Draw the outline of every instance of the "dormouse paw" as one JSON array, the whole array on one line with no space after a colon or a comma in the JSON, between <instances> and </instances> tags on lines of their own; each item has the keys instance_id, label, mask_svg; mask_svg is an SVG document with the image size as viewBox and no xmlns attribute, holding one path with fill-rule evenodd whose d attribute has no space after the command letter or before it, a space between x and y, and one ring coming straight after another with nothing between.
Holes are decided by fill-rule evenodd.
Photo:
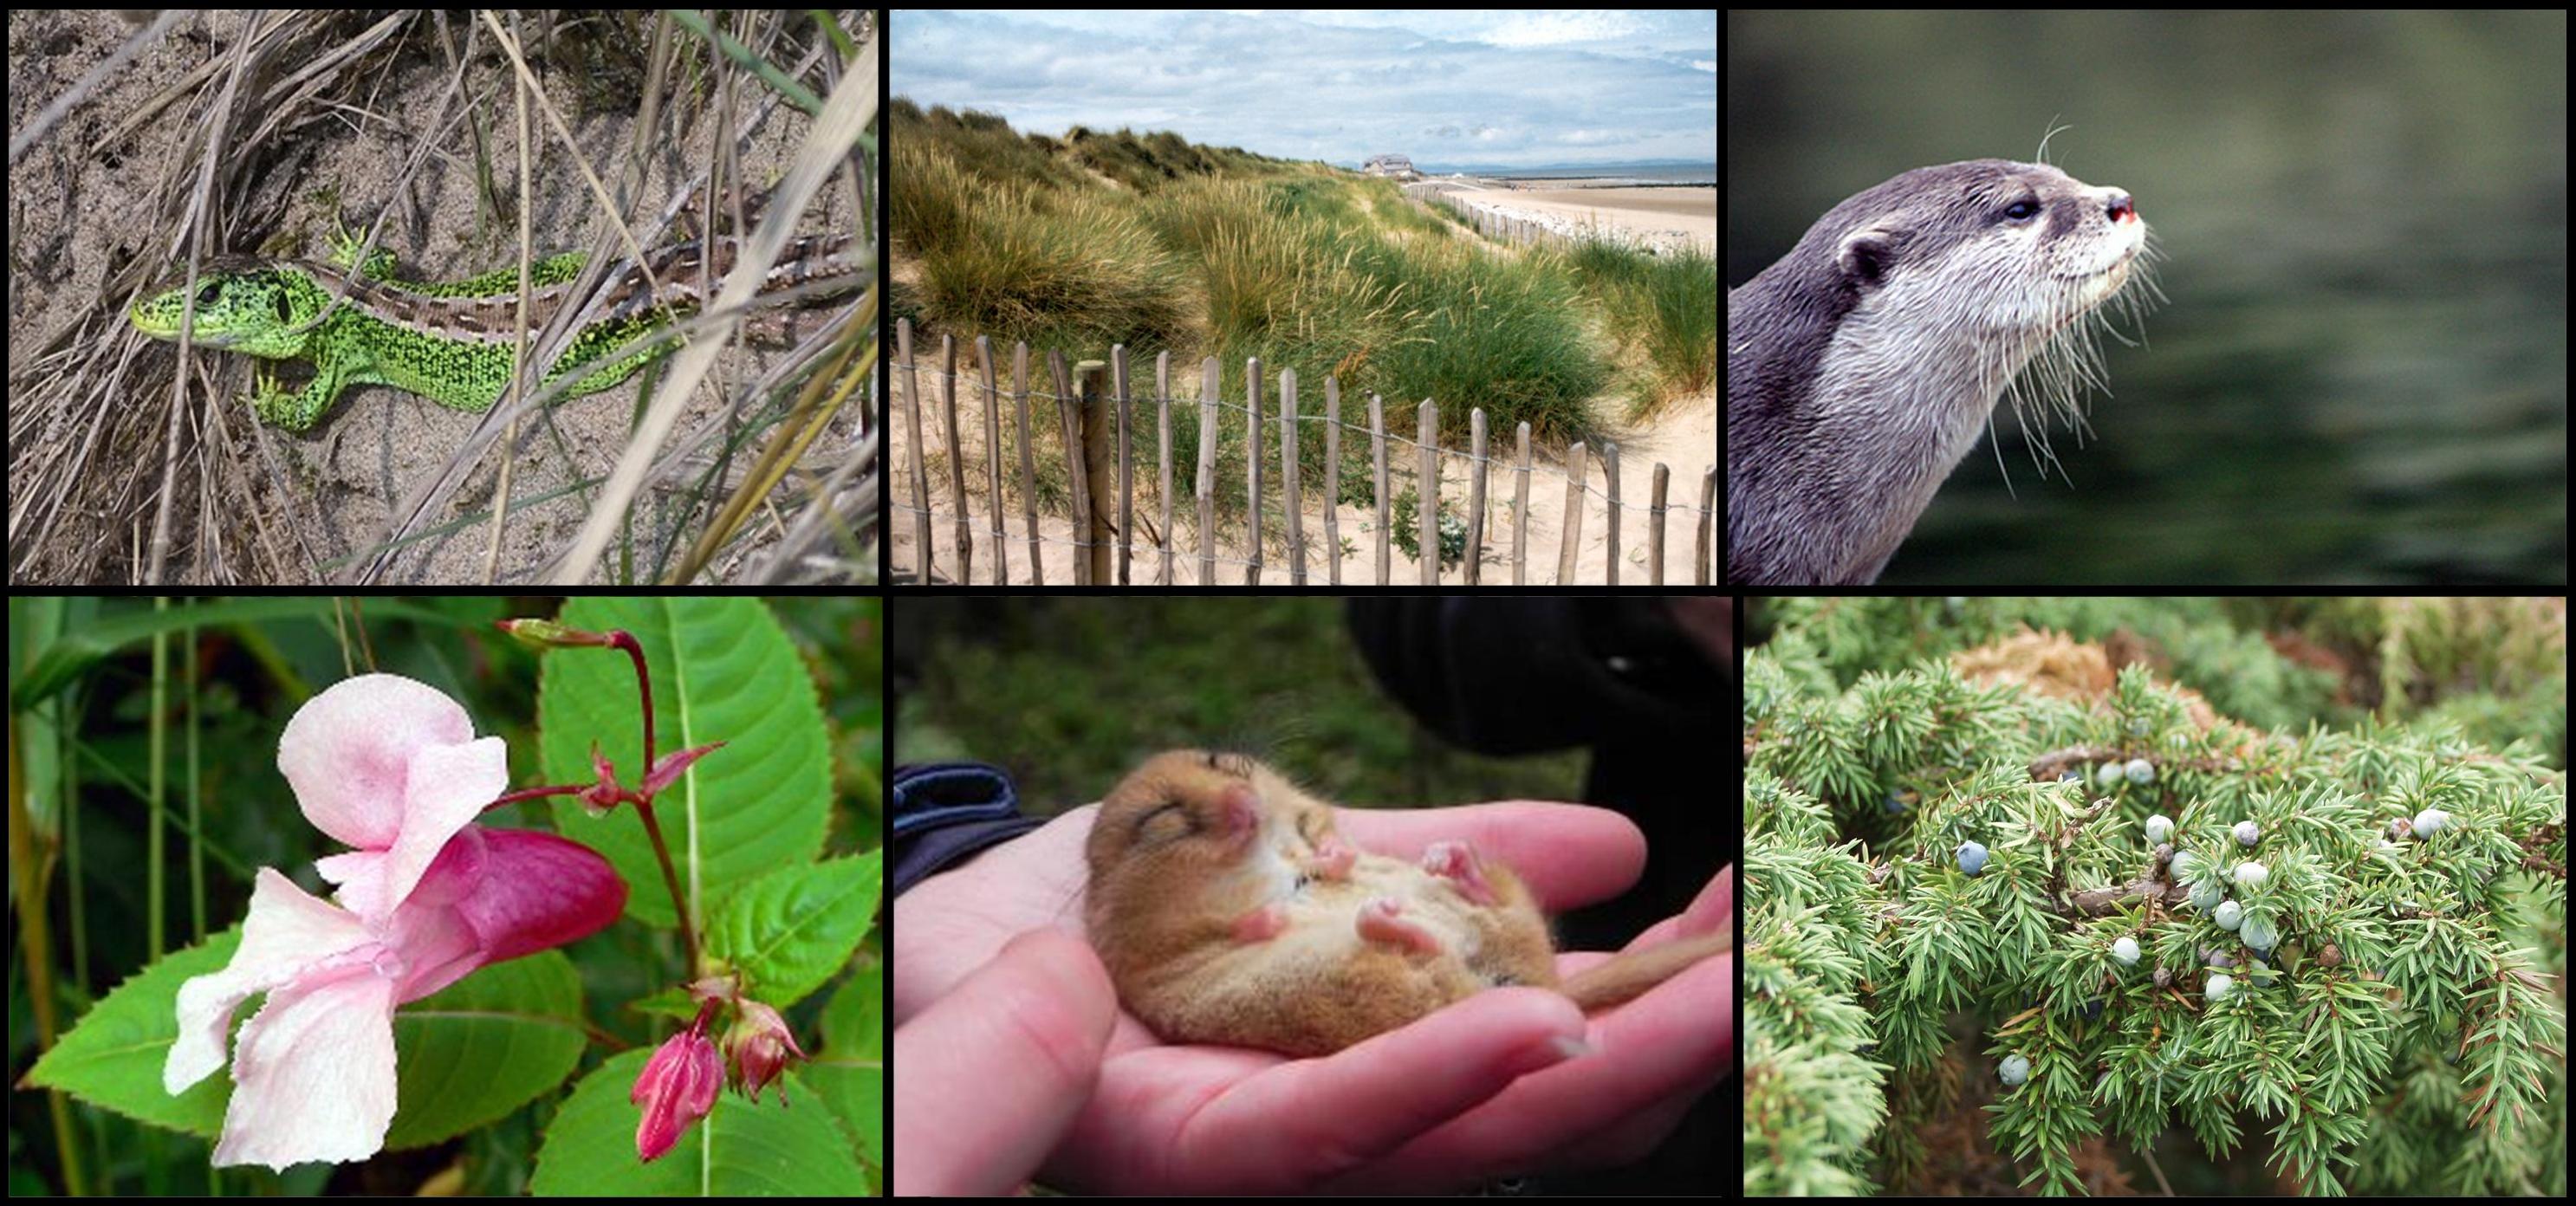
<instances>
[{"instance_id":1,"label":"dormouse paw","mask_svg":"<svg viewBox=\"0 0 2576 1206\"><path fill-rule=\"evenodd\" d=\"M1348 879L1357 858L1357 850L1337 838L1327 838L1316 846L1315 851L1303 861L1303 869L1312 878L1335 881Z\"/></svg>"},{"instance_id":2,"label":"dormouse paw","mask_svg":"<svg viewBox=\"0 0 2576 1206\"><path fill-rule=\"evenodd\" d=\"M1356 915L1356 931L1364 940L1389 944L1409 953L1436 954L1442 949L1436 936L1420 924L1402 916L1403 902L1395 897L1378 897L1367 902Z\"/></svg>"},{"instance_id":3,"label":"dormouse paw","mask_svg":"<svg viewBox=\"0 0 2576 1206\"><path fill-rule=\"evenodd\" d=\"M1266 941L1277 937L1288 928L1288 915L1286 906L1279 902L1272 902L1238 918L1233 925L1233 935L1236 941L1247 944Z\"/></svg>"},{"instance_id":4,"label":"dormouse paw","mask_svg":"<svg viewBox=\"0 0 2576 1206\"><path fill-rule=\"evenodd\" d=\"M1446 879L1455 891L1472 903L1485 906L1497 905L1498 898L1482 869L1481 862L1471 846L1463 841L1443 841L1433 843L1424 850L1420 866L1424 872Z\"/></svg>"}]
</instances>

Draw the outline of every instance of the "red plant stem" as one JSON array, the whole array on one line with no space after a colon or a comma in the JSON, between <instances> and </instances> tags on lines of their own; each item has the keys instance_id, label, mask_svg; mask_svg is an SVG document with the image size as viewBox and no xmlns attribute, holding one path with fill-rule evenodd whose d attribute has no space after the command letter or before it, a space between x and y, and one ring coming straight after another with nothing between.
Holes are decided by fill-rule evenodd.
<instances>
[{"instance_id":1,"label":"red plant stem","mask_svg":"<svg viewBox=\"0 0 2576 1206\"><path fill-rule=\"evenodd\" d=\"M657 856L667 888L674 901L675 912L686 952L689 974L695 976L699 967L699 950L698 943L669 852L650 802L638 799L635 810L642 821Z\"/></svg>"},{"instance_id":2,"label":"red plant stem","mask_svg":"<svg viewBox=\"0 0 2576 1206\"><path fill-rule=\"evenodd\" d=\"M700 964L700 950L688 908L676 875L676 870L654 810L649 791L636 796L635 805L660 864L667 889L672 898L687 958L688 975L697 975ZM657 760L654 708L645 656L636 638L628 630L616 629L608 633L612 647L626 651L634 667L639 689L643 751L642 774L649 775Z\"/></svg>"}]
</instances>

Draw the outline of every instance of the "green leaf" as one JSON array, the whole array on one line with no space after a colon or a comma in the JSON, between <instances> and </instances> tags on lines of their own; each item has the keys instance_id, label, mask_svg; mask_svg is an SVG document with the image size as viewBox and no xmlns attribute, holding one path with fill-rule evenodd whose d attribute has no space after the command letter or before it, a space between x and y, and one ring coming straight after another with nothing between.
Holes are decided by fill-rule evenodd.
<instances>
[{"instance_id":1,"label":"green leaf","mask_svg":"<svg viewBox=\"0 0 2576 1206\"><path fill-rule=\"evenodd\" d=\"M812 865L782 867L751 882L730 901L708 933L709 950L749 975L756 999L782 1010L813 992L844 965L872 925L882 886L882 852L871 852Z\"/></svg>"},{"instance_id":2,"label":"green leaf","mask_svg":"<svg viewBox=\"0 0 2576 1206\"><path fill-rule=\"evenodd\" d=\"M399 1096L386 1147L401 1148L436 1142L500 1118L561 1082L574 1068L583 1044L579 979L560 951L547 951L478 971L449 988L399 1010L393 1019ZM160 1072L176 1034L175 999L182 982L226 966L240 940L237 925L197 946L166 956L101 999L28 1073L30 1086L56 1088L111 1111L212 1139L219 1135L232 1084L228 1071L212 1074L175 1098L163 1091ZM265 1000L256 996L234 1012L236 1030Z\"/></svg>"},{"instance_id":3,"label":"green leaf","mask_svg":"<svg viewBox=\"0 0 2576 1206\"><path fill-rule=\"evenodd\" d=\"M558 950L549 950L480 970L436 994L403 1008L395 1017L400 1103L385 1144L390 1150L438 1142L497 1120L563 1082L575 1069L585 1043L581 985L572 963Z\"/></svg>"},{"instance_id":4,"label":"green leaf","mask_svg":"<svg viewBox=\"0 0 2576 1206\"><path fill-rule=\"evenodd\" d=\"M885 1085L881 1019L884 996L884 965L870 957L862 970L834 989L821 1017L822 1043L812 1062L799 1069L805 1081L834 1113L844 1129L858 1139L862 1160L871 1171L881 1173L885 1159Z\"/></svg>"},{"instance_id":5,"label":"green leaf","mask_svg":"<svg viewBox=\"0 0 2576 1206\"><path fill-rule=\"evenodd\" d=\"M791 642L760 602L743 598L584 599L568 603L559 619L565 624L598 632L622 627L637 636L652 676L657 755L713 741L728 742L658 797L655 812L692 914L701 924L746 883L776 867L811 863L821 852L829 817L830 788L826 734L814 688ZM627 656L609 649L557 649L545 656L539 703L543 766L552 783L588 783L595 779L590 754L595 741L630 788L645 777L634 672ZM668 928L676 922L669 891L639 819L623 806L597 819L568 797L555 804L556 829L604 853L631 885L628 912L643 923Z\"/></svg>"},{"instance_id":6,"label":"green leaf","mask_svg":"<svg viewBox=\"0 0 2576 1206\"><path fill-rule=\"evenodd\" d=\"M175 1098L163 1090L162 1071L168 1049L177 1036L175 1000L179 986L190 978L218 971L229 962L241 936L237 925L193 947L165 955L103 997L34 1064L24 1080L28 1087L59 1089L84 1101L128 1117L210 1137L219 1133L231 1085L227 1074L214 1073Z\"/></svg>"},{"instance_id":7,"label":"green leaf","mask_svg":"<svg viewBox=\"0 0 2576 1206\"><path fill-rule=\"evenodd\" d=\"M148 607L112 612L58 632L11 686L11 704L20 710L30 708L59 691L108 658L162 636L189 629L252 624L309 617L326 625L333 613L333 600L326 597L272 597L232 599L163 610ZM456 622L435 608L403 599L371 599L367 614L375 622L401 617L434 624Z\"/></svg>"},{"instance_id":8,"label":"green leaf","mask_svg":"<svg viewBox=\"0 0 2576 1206\"><path fill-rule=\"evenodd\" d=\"M729 1090L719 1094L713 1112L687 1130L673 1149L649 1165L638 1160L635 1137L642 1111L628 1096L651 1051L641 1048L617 1055L583 1078L557 1112L539 1152L530 1190L539 1195L674 1196L853 1196L872 1192L850 1139L796 1071L785 1072L772 1087L788 1096L787 1106L766 1091L758 1105Z\"/></svg>"}]
</instances>

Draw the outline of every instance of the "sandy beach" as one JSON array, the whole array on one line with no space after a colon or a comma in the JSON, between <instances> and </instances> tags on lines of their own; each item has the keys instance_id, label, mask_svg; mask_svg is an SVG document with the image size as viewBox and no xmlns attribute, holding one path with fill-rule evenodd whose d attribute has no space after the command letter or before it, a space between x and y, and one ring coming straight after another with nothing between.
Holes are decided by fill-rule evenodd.
<instances>
[{"instance_id":1,"label":"sandy beach","mask_svg":"<svg viewBox=\"0 0 2576 1206\"><path fill-rule=\"evenodd\" d=\"M1605 226L1663 246L1684 241L1714 255L1717 247L1716 189L1708 188L1658 187L1505 189L1458 187L1447 191L1468 205L1532 222L1560 233L1572 233L1590 225Z\"/></svg>"}]
</instances>

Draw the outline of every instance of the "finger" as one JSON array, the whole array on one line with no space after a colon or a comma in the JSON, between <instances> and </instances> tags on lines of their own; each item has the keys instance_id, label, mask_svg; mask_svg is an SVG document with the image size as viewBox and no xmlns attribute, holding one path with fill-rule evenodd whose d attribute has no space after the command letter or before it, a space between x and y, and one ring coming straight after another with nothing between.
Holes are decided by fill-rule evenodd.
<instances>
[{"instance_id":1,"label":"finger","mask_svg":"<svg viewBox=\"0 0 2576 1206\"><path fill-rule=\"evenodd\" d=\"M994 958L895 1032L895 1146L894 1189L897 1194L993 1196L1008 1193L1027 1179L1092 1094L1116 1012L1114 991L1091 948L1069 935L1042 929L1015 938Z\"/></svg>"},{"instance_id":2,"label":"finger","mask_svg":"<svg viewBox=\"0 0 2576 1206\"><path fill-rule=\"evenodd\" d=\"M1377 811L1337 808L1336 824L1362 848L1412 861L1434 841L1460 839L1512 868L1551 913L1614 896L1634 883L1642 871L1646 854L1643 834L1630 819L1610 810L1581 805L1514 801L1432 809Z\"/></svg>"},{"instance_id":3,"label":"finger","mask_svg":"<svg viewBox=\"0 0 2576 1206\"><path fill-rule=\"evenodd\" d=\"M1290 1063L1239 1084L1195 1119L1180 1143L1184 1150L1302 1175L1308 1182L1373 1162L1502 1092L1524 1076L1585 1054L1582 1018L1561 995L1539 990L1489 991L1326 1058Z\"/></svg>"}]
</instances>

